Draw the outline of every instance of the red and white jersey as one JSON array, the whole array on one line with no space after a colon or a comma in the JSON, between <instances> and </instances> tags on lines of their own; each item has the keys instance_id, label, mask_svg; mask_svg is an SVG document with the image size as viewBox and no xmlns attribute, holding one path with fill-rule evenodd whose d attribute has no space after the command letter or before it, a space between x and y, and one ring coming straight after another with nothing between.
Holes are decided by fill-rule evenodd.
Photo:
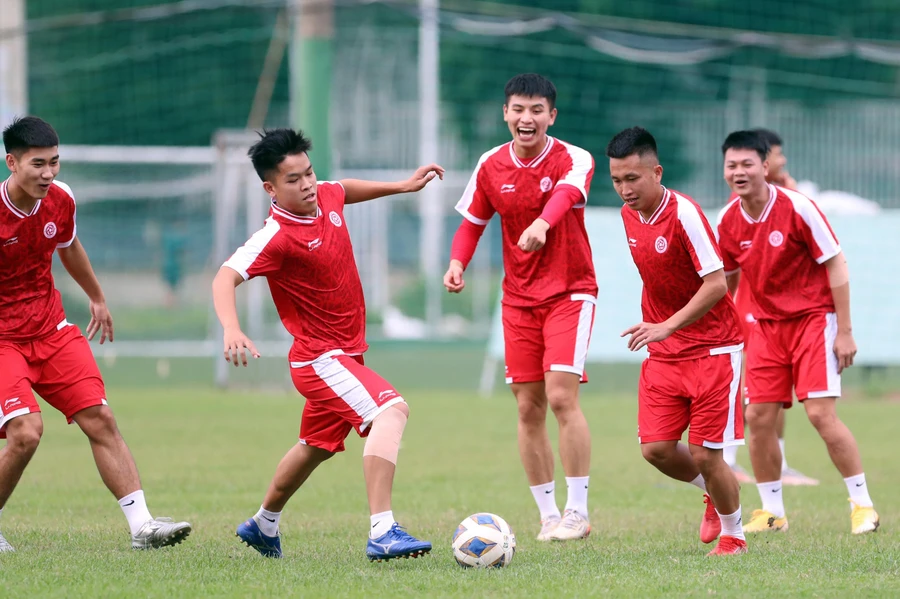
<instances>
[{"instance_id":1,"label":"red and white jersey","mask_svg":"<svg viewBox=\"0 0 900 599\"><path fill-rule=\"evenodd\" d=\"M663 188L663 199L649 221L638 212L626 206L621 207L628 245L643 282L643 289L641 301L643 320L650 323L661 323L683 308L700 289L703 277L724 267L716 244L714 233L700 207L688 196ZM728 294L697 321L677 331L661 342L650 343L648 348L651 358L670 361L690 359L742 350L742 335L738 314Z\"/></svg>"},{"instance_id":2,"label":"red and white jersey","mask_svg":"<svg viewBox=\"0 0 900 599\"><path fill-rule=\"evenodd\" d=\"M796 191L769 185L770 198L758 220L754 220L743 208L739 198L731 202L720 212L718 222L718 236L726 271L730 273L740 270L742 279L746 279L753 296L753 314L756 319L784 320L817 311L834 312L834 304L826 268L823 263L841 252L838 241L825 217L812 200Z\"/></svg>"},{"instance_id":3,"label":"red and white jersey","mask_svg":"<svg viewBox=\"0 0 900 599\"><path fill-rule=\"evenodd\" d=\"M343 187L337 182L320 182L317 188L318 214L314 217L303 217L287 212L274 202L264 227L256 233L223 264L248 279L262 275L267 278L274 303L284 326L294 338L289 360L294 363L308 363L328 352L341 351L347 354L360 354L366 351L365 330L366 315L363 291L353 253L350 236L343 217L345 194Z\"/></svg>"},{"instance_id":4,"label":"red and white jersey","mask_svg":"<svg viewBox=\"0 0 900 599\"><path fill-rule=\"evenodd\" d=\"M585 229L583 208L586 203L594 168L594 160L587 151L548 136L548 141L542 153L526 164L515 155L512 142L501 145L483 154L456 208L467 220L484 227L496 212L501 219L505 276L503 283L503 303L523 307L544 305L575 293L597 295L597 286L588 236ZM535 252L523 252L517 245L520 236L541 214L556 187L562 184L572 185L582 193L583 201L575 205L547 234L545 247Z\"/></svg>"},{"instance_id":5,"label":"red and white jersey","mask_svg":"<svg viewBox=\"0 0 900 599\"><path fill-rule=\"evenodd\" d=\"M55 287L51 271L53 255L57 248L68 247L74 241L76 232L74 197L70 188L60 181L54 181L46 197L38 201L29 214L19 210L11 201L7 190L9 178L0 185L0 283L0 339L19 342L30 341L57 330L65 325L65 315L60 294Z\"/></svg>"}]
</instances>

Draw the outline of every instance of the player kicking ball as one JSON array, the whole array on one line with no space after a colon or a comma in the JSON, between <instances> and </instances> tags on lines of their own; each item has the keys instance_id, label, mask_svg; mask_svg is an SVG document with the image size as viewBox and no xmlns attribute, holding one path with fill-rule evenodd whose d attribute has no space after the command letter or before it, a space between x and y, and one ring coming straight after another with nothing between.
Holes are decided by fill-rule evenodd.
<instances>
[{"instance_id":1,"label":"player kicking ball","mask_svg":"<svg viewBox=\"0 0 900 599\"><path fill-rule=\"evenodd\" d=\"M86 434L102 481L115 496L130 526L133 549L150 549L179 544L191 533L191 524L150 516L134 460L120 433L106 398L104 383L88 343L100 331L100 343L113 340L112 320L101 288L84 249L76 235L75 202L71 188L56 179L60 166L57 134L49 124L33 115L15 120L2 131L7 165L12 174L0 186L0 365L0 437L8 440L0 452L0 513L39 445L43 431L42 417L33 390ZM67 322L60 294L55 287L51 271L53 253L89 298L90 321L84 337L78 327ZM14 549L0 534L0 553Z\"/></svg>"},{"instance_id":2,"label":"player kicking ball","mask_svg":"<svg viewBox=\"0 0 900 599\"><path fill-rule=\"evenodd\" d=\"M237 527L236 536L265 557L282 558L279 523L285 504L320 464L344 449L344 440L353 428L367 439L363 451L363 465L371 517L366 556L373 561L415 557L430 552L433 544L412 537L395 521L391 506L392 486L401 439L410 408L392 385L364 365L363 355L366 350L364 296L344 215L344 206L389 195L419 191L436 176L443 177L444 169L434 164L419 168L407 182L383 183L347 179L339 182L318 182L308 155L312 143L298 131L279 129L264 132L248 154L273 203L265 225L226 261L213 281L214 308L224 329L224 358L236 365L247 365L247 352L258 359L259 353L240 327L235 302L235 288L250 278L266 276L281 321L294 340L289 356L292 379L297 390L306 398L300 428L300 440L280 461L258 513Z\"/></svg>"},{"instance_id":3,"label":"player kicking ball","mask_svg":"<svg viewBox=\"0 0 900 599\"><path fill-rule=\"evenodd\" d=\"M704 491L707 506L699 533L704 544L720 539L709 555L744 554L748 549L742 529L738 480L723 459L723 447L743 444L743 424L739 402L743 343L737 313L727 290L723 264L712 230L700 208L691 198L660 185L663 171L658 159L656 141L650 133L638 126L619 132L607 145L612 185L625 203L622 213L629 248L643 282L641 307L644 321L625 330L631 352L648 346L649 356L642 364L638 396L638 433L644 458L668 477L695 485ZM687 448L679 442L686 428L689 432Z\"/></svg>"},{"instance_id":4,"label":"player kicking ball","mask_svg":"<svg viewBox=\"0 0 900 599\"><path fill-rule=\"evenodd\" d=\"M748 402L746 414L750 432L750 456L762 504L743 529L748 533L783 531L788 528L782 493L782 458L776 430L778 412L792 406L792 390L804 407L810 421L824 441L832 461L844 479L850 496L852 533L859 534L876 531L880 522L869 494L856 440L836 413L836 402L841 393L840 372L852 364L857 350L851 328L849 278L846 260L827 220L812 200L796 192L766 182L770 149L767 139L754 131L731 132L723 145L725 179L737 197L721 211L717 227L730 290L734 290L743 278L753 295L756 324L752 329L747 355Z\"/></svg>"},{"instance_id":5,"label":"player kicking ball","mask_svg":"<svg viewBox=\"0 0 900 599\"><path fill-rule=\"evenodd\" d=\"M464 217L452 243L450 264L443 281L449 292L460 293L465 286L464 272L490 219L498 213L502 231L504 273L502 307L506 376L518 406L518 441L520 456L542 521L538 541L566 541L587 538L591 530L587 505L590 467L590 432L579 402L579 385L588 380L584 368L590 340L598 288L587 234L584 225L584 212L594 168L593 158L587 151L547 135L556 117L556 90L552 82L538 74L518 74L505 85L504 117L513 140L483 154L456 208ZM567 502L561 515L555 499L554 460L546 423L548 406L559 424L559 451L567 485Z\"/></svg>"}]
</instances>

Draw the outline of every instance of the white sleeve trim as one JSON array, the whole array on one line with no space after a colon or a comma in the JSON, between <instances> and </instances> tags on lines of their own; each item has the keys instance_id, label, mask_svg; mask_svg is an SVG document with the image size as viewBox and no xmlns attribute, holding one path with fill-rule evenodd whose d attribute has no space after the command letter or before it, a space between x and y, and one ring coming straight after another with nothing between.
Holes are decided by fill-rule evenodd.
<instances>
[{"instance_id":1,"label":"white sleeve trim","mask_svg":"<svg viewBox=\"0 0 900 599\"><path fill-rule=\"evenodd\" d=\"M471 214L469 210L474 202L475 193L477 190L477 179L483 165L490 157L507 144L503 144L492 149L481 156L469 180L461 198L456 204L455 209L464 217L475 224L484 226L488 224L488 220L479 218Z\"/></svg>"},{"instance_id":2,"label":"white sleeve trim","mask_svg":"<svg viewBox=\"0 0 900 599\"><path fill-rule=\"evenodd\" d=\"M725 268L723 262L719 256L714 244L705 227L699 209L689 200L674 192L677 203L677 212L679 220L686 233L700 264L698 275L702 277L717 270Z\"/></svg>"},{"instance_id":3,"label":"white sleeve trim","mask_svg":"<svg viewBox=\"0 0 900 599\"><path fill-rule=\"evenodd\" d=\"M244 245L237 249L233 255L222 264L234 270L246 280L250 278L248 272L250 268L265 248L271 241L280 229L280 226L276 220L270 217L265 222L265 226L254 234Z\"/></svg>"},{"instance_id":4,"label":"white sleeve trim","mask_svg":"<svg viewBox=\"0 0 900 599\"><path fill-rule=\"evenodd\" d=\"M71 246L75 239L77 230L77 224L75 218L77 207L73 211L73 232L72 236L68 241L57 244L57 249L66 248ZM54 180L54 184L67 193L67 194L72 200L74 204L75 202L74 194L68 185L58 180Z\"/></svg>"},{"instance_id":5,"label":"white sleeve trim","mask_svg":"<svg viewBox=\"0 0 900 599\"><path fill-rule=\"evenodd\" d=\"M587 189L587 178L594 166L593 158L589 152L579 147L564 142L560 142L567 151L572 161L572 168L555 185L566 184L571 185L577 188L581 193L584 201L574 205L575 208L580 208L585 206L588 198Z\"/></svg>"},{"instance_id":6,"label":"white sleeve trim","mask_svg":"<svg viewBox=\"0 0 900 599\"><path fill-rule=\"evenodd\" d=\"M821 264L840 253L841 248L829 227L825 219L812 200L796 191L780 188L783 193L790 199L795 211L810 229L814 240L822 256L816 259L817 263Z\"/></svg>"}]
</instances>

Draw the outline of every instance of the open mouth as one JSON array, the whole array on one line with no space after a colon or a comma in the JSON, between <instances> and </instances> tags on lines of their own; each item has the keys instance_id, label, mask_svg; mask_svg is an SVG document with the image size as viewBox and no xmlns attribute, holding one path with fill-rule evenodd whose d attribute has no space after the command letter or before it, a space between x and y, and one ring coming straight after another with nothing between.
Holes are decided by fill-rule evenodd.
<instances>
[{"instance_id":1,"label":"open mouth","mask_svg":"<svg viewBox=\"0 0 900 599\"><path fill-rule=\"evenodd\" d=\"M316 193L314 192L304 197L302 201L306 202L313 201L316 199Z\"/></svg>"},{"instance_id":2,"label":"open mouth","mask_svg":"<svg viewBox=\"0 0 900 599\"><path fill-rule=\"evenodd\" d=\"M526 128L518 127L517 130L518 137L523 141L527 141L533 139L536 134L536 129L532 128Z\"/></svg>"}]
</instances>

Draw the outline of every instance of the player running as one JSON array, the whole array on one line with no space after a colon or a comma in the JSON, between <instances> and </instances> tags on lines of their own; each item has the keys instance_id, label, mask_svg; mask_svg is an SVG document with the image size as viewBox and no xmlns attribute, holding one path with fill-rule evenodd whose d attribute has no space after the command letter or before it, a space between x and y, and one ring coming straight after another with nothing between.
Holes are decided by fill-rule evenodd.
<instances>
[{"instance_id":1,"label":"player running","mask_svg":"<svg viewBox=\"0 0 900 599\"><path fill-rule=\"evenodd\" d=\"M260 354L241 330L235 304L235 288L250 278L266 276L281 321L294 339L289 357L292 379L297 390L306 398L300 428L300 441L281 459L258 513L237 527L237 537L266 557L282 558L279 522L285 505L318 465L344 449L344 440L352 429L367 438L362 455L371 519L366 555L372 561L414 557L430 552L432 544L412 537L395 521L391 506L392 486L401 439L409 413L408 405L392 385L364 365L363 354L368 348L365 337L365 300L344 216L344 206L393 194L417 192L436 176L443 177L444 170L438 165L421 166L407 182L383 183L347 179L339 182L318 182L309 158L311 143L300 131L277 129L264 132L248 154L273 203L264 227L257 232L222 265L213 283L215 311L224 329L224 357L235 364L247 365L247 350L255 358Z\"/></svg>"},{"instance_id":2,"label":"player running","mask_svg":"<svg viewBox=\"0 0 900 599\"><path fill-rule=\"evenodd\" d=\"M40 442L43 431L42 415L32 390L82 430L88 438L101 479L116 498L130 526L133 549L149 549L179 544L192 532L190 523L152 517L146 504L137 468L109 407L103 380L88 343L99 331L101 344L113 340L113 323L105 298L85 251L76 235L75 202L71 188L56 179L60 166L58 134L48 123L32 115L15 120L2 131L7 165L12 174L0 186L0 324L0 438L5 437L8 443L0 450L0 513L11 495ZM67 322L59 291L55 288L51 270L53 254L57 253L63 266L88 297L91 317L85 338L77 326ZM0 553L14 548L0 535Z\"/></svg>"},{"instance_id":3,"label":"player running","mask_svg":"<svg viewBox=\"0 0 900 599\"><path fill-rule=\"evenodd\" d=\"M795 191L797 184L786 169L787 159L783 151L783 142L780 136L772 130L760 128L753 130L768 141L770 148L768 156L769 168L766 179L769 183ZM785 430L785 413L782 409L778 414L776 422L776 430L782 455L782 483L788 486L817 486L819 481L789 466L786 457L784 436ZM745 355L749 341L751 329L755 322L753 314L753 299L752 294L745 280L741 280L733 298L743 326L745 349ZM737 463L737 445L724 450L725 459L734 472L740 483L755 483L753 477ZM729 201L734 200L737 196L733 194Z\"/></svg>"},{"instance_id":4,"label":"player running","mask_svg":"<svg viewBox=\"0 0 900 599\"><path fill-rule=\"evenodd\" d=\"M784 531L788 526L782 495L781 456L775 425L779 410L792 406L792 389L828 449L832 461L843 476L850 496L852 533L857 534L875 531L880 524L867 488L856 440L836 414L836 401L841 393L840 372L852 364L857 350L851 329L849 279L846 260L827 220L812 200L799 193L766 182L770 147L765 138L750 130L730 133L723 145L725 179L738 198L729 203L719 214L718 233L730 291L736 289L740 279L745 278L754 298L754 312L757 322L752 329L747 356L748 405L745 412L750 430L750 455L762 504L744 528L745 532Z\"/></svg>"},{"instance_id":5,"label":"player running","mask_svg":"<svg viewBox=\"0 0 900 599\"><path fill-rule=\"evenodd\" d=\"M650 133L637 126L618 133L607 145L612 183L625 204L621 210L630 251L643 281L641 307L644 321L625 330L631 352L648 346L649 356L642 365L638 396L638 433L643 457L668 477L695 485L704 491L707 506L699 533L704 544L720 539L709 555L746 554L747 546L741 526L741 511L738 482L721 454L724 447L743 444L743 424L740 406L740 384L743 346L737 313L727 290L723 264L709 223L698 205L691 198L661 186L663 167L659 164L656 141ZM679 442L686 428L689 432L687 448Z\"/></svg>"},{"instance_id":6,"label":"player running","mask_svg":"<svg viewBox=\"0 0 900 599\"><path fill-rule=\"evenodd\" d=\"M590 433L579 403L579 383L587 381L584 366L589 346L598 289L582 209L586 203L594 167L590 153L546 134L556 117L556 90L551 81L537 74L521 74L510 79L505 88L504 118L513 140L483 154L456 208L464 218L453 240L450 264L443 281L449 292L460 293L465 285L463 274L491 217L499 213L502 231L504 271L502 313L505 347L506 379L518 403L518 441L520 456L542 521L538 541L584 539L591 531L587 504L590 462ZM546 425L547 406L553 411L559 425L560 453L569 495L562 515L555 500L554 460Z\"/></svg>"}]
</instances>

